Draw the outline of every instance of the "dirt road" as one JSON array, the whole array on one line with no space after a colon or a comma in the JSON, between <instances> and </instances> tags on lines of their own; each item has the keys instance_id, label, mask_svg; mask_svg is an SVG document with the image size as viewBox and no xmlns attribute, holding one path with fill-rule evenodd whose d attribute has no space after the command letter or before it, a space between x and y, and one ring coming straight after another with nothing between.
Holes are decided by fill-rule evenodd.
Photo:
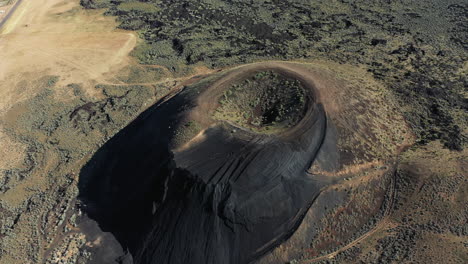
<instances>
[{"instance_id":1,"label":"dirt road","mask_svg":"<svg viewBox=\"0 0 468 264\"><path fill-rule=\"evenodd\" d=\"M10 8L7 14L0 22L0 31L4 25L9 19L16 10L23 0L18 0L13 7Z\"/></svg>"}]
</instances>

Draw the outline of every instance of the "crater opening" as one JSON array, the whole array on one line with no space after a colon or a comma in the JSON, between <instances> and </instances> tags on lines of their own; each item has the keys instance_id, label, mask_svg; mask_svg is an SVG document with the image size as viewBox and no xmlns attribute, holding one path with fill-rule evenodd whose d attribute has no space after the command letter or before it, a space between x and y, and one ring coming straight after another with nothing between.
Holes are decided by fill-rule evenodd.
<instances>
[{"instance_id":1,"label":"crater opening","mask_svg":"<svg viewBox=\"0 0 468 264\"><path fill-rule=\"evenodd\" d=\"M292 127L298 123L303 117L307 107L307 94L303 86L299 80L271 70L256 72L246 78L236 81L227 88L218 100L219 105L214 112L214 118L218 120L223 120L235 125L248 129L255 132L266 133L275 133Z\"/></svg>"}]
</instances>

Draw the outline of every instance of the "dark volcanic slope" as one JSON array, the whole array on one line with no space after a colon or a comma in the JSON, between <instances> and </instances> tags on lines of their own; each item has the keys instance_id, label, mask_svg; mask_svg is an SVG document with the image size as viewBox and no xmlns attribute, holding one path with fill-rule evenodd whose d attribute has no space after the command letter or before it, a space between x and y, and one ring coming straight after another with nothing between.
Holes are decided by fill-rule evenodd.
<instances>
[{"instance_id":1,"label":"dark volcanic slope","mask_svg":"<svg viewBox=\"0 0 468 264\"><path fill-rule=\"evenodd\" d=\"M104 231L111 231L124 246L129 248L136 263L248 263L254 261L289 237L295 230L325 183L307 174L307 170L321 148L327 132L327 120L323 107L316 99L313 86L302 82L308 93L307 109L302 120L292 128L279 134L258 134L248 130L236 127L226 122L210 120L209 113L216 105L218 95L233 78L228 74L212 85L200 84L188 87L168 101L155 105L104 145L82 171L80 186L82 200L90 217L96 219ZM173 149L175 137L181 130L190 126L196 122L201 132L195 139L177 149ZM301 77L280 69L270 69L291 77ZM234 74L234 79L245 78L249 73Z\"/></svg>"}]
</instances>

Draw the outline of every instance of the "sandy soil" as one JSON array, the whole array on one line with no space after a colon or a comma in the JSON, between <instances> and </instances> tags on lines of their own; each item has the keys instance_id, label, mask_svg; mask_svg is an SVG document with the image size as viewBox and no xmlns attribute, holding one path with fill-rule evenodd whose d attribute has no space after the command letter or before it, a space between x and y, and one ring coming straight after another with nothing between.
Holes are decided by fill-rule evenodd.
<instances>
[{"instance_id":1,"label":"sandy soil","mask_svg":"<svg viewBox=\"0 0 468 264\"><path fill-rule=\"evenodd\" d=\"M93 85L102 80L112 78L113 74L126 65L129 60L128 54L136 44L137 39L134 33L119 30L115 30L116 22L112 17L102 17L102 10L83 10L79 5L79 0L29 0L21 3L15 12L0 31L0 126L3 127L4 115L11 107L37 94L42 88L29 82L47 75L59 76L59 88L71 83L80 83L89 95L97 95ZM9 153L22 153L22 147L14 143L5 135L1 135L0 140L0 145L6 145L11 147ZM9 159L8 165L2 162L0 168L6 168L15 164L9 161L22 160L15 154L14 158ZM67 96L63 96L60 100L66 100ZM57 91L59 95L64 93Z\"/></svg>"},{"instance_id":2,"label":"sandy soil","mask_svg":"<svg viewBox=\"0 0 468 264\"><path fill-rule=\"evenodd\" d=\"M78 0L37 0L37 1L24 1L2 30L0 37L0 49L2 53L2 58L0 66L0 113L2 113L20 100L24 100L38 91L25 91L19 94L15 89L15 84L22 80L24 73L38 73L42 75L44 70L51 75L58 75L63 84L93 80L99 81L105 73L118 69L128 60L127 56L136 44L136 38L133 33L116 30L112 30L116 24L112 17L101 17L101 11L87 11L80 9Z\"/></svg>"}]
</instances>

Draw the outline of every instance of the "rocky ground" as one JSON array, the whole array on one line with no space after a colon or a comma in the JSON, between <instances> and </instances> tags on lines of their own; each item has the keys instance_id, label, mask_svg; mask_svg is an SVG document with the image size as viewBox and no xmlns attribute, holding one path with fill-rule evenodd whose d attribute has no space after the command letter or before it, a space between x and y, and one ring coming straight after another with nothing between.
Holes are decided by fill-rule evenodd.
<instances>
[{"instance_id":1,"label":"rocky ground","mask_svg":"<svg viewBox=\"0 0 468 264\"><path fill-rule=\"evenodd\" d=\"M125 32L102 33L99 29L117 26L100 15L104 10L85 11L77 6L77 0L62 1L47 1L51 14L35 6L36 14L18 20L14 34L0 35L3 56L0 65L2 87L0 143L0 263L88 263L93 259L99 263L131 263L131 258L111 234L102 232L96 223L84 218L82 204L77 198L79 176L82 167L100 147L147 108L171 92L180 89L190 77L249 62L269 60L297 60L314 64L338 80L346 80L352 89L367 91L351 98L341 95L351 109L367 109L369 116L342 116L350 125L341 130L344 134L343 150L359 157L354 165L341 172L345 179L325 191L321 199L327 199L330 204L327 208L311 208L298 232L271 253L274 259L292 263L467 263L466 145L467 125L467 5L462 1L347 1L343 0L303 2L293 1L153 1L137 4L132 1L82 0L81 4L88 8L108 8L107 15L116 15L121 28L136 30L141 38L132 53L138 62L130 61L116 70L105 65L117 63L130 46L116 47L133 39ZM369 123L375 138L354 135L352 128L356 124L362 128ZM404 133L406 126L394 126L404 119L388 113L402 113L412 133ZM378 157L389 157L391 153L402 153L388 164ZM111 245L117 252L100 251L103 245ZM343 154L343 158L352 163L352 155ZM317 230L308 238L304 230ZM320 223L307 227L307 221ZM16 73L18 67L29 71ZM270 263L268 255L261 262ZM389 108L381 107L391 100Z\"/></svg>"},{"instance_id":2,"label":"rocky ground","mask_svg":"<svg viewBox=\"0 0 468 264\"><path fill-rule=\"evenodd\" d=\"M266 59L324 59L364 67L398 96L405 114L418 136L418 142L423 143L438 139L451 149L461 149L466 142L466 126L463 114L466 109L466 80L467 6L463 1L455 0L446 1L430 0L420 2L379 0L373 1L349 1L345 0L323 1L252 1L248 2L212 0L195 2L187 0L175 1L162 0L144 3L144 8L136 1L124 1L139 4L134 6L117 1L96 0L81 0L82 4L87 8L108 7L107 14L118 16L121 28L139 31L145 42L132 52L144 64L161 64L175 71L183 72L198 63L214 68ZM149 6L156 8L149 13Z\"/></svg>"},{"instance_id":3,"label":"rocky ground","mask_svg":"<svg viewBox=\"0 0 468 264\"><path fill-rule=\"evenodd\" d=\"M465 263L468 257L467 250L467 222L466 191L467 180L462 171L466 171L466 151L460 152L452 152L442 149L440 143L431 143L421 148L412 148L403 154L399 168L396 174L396 196L392 206L392 212L385 220L385 225L380 226L378 230L364 240L343 252L338 253L335 258L317 261L317 263Z\"/></svg>"}]
</instances>

